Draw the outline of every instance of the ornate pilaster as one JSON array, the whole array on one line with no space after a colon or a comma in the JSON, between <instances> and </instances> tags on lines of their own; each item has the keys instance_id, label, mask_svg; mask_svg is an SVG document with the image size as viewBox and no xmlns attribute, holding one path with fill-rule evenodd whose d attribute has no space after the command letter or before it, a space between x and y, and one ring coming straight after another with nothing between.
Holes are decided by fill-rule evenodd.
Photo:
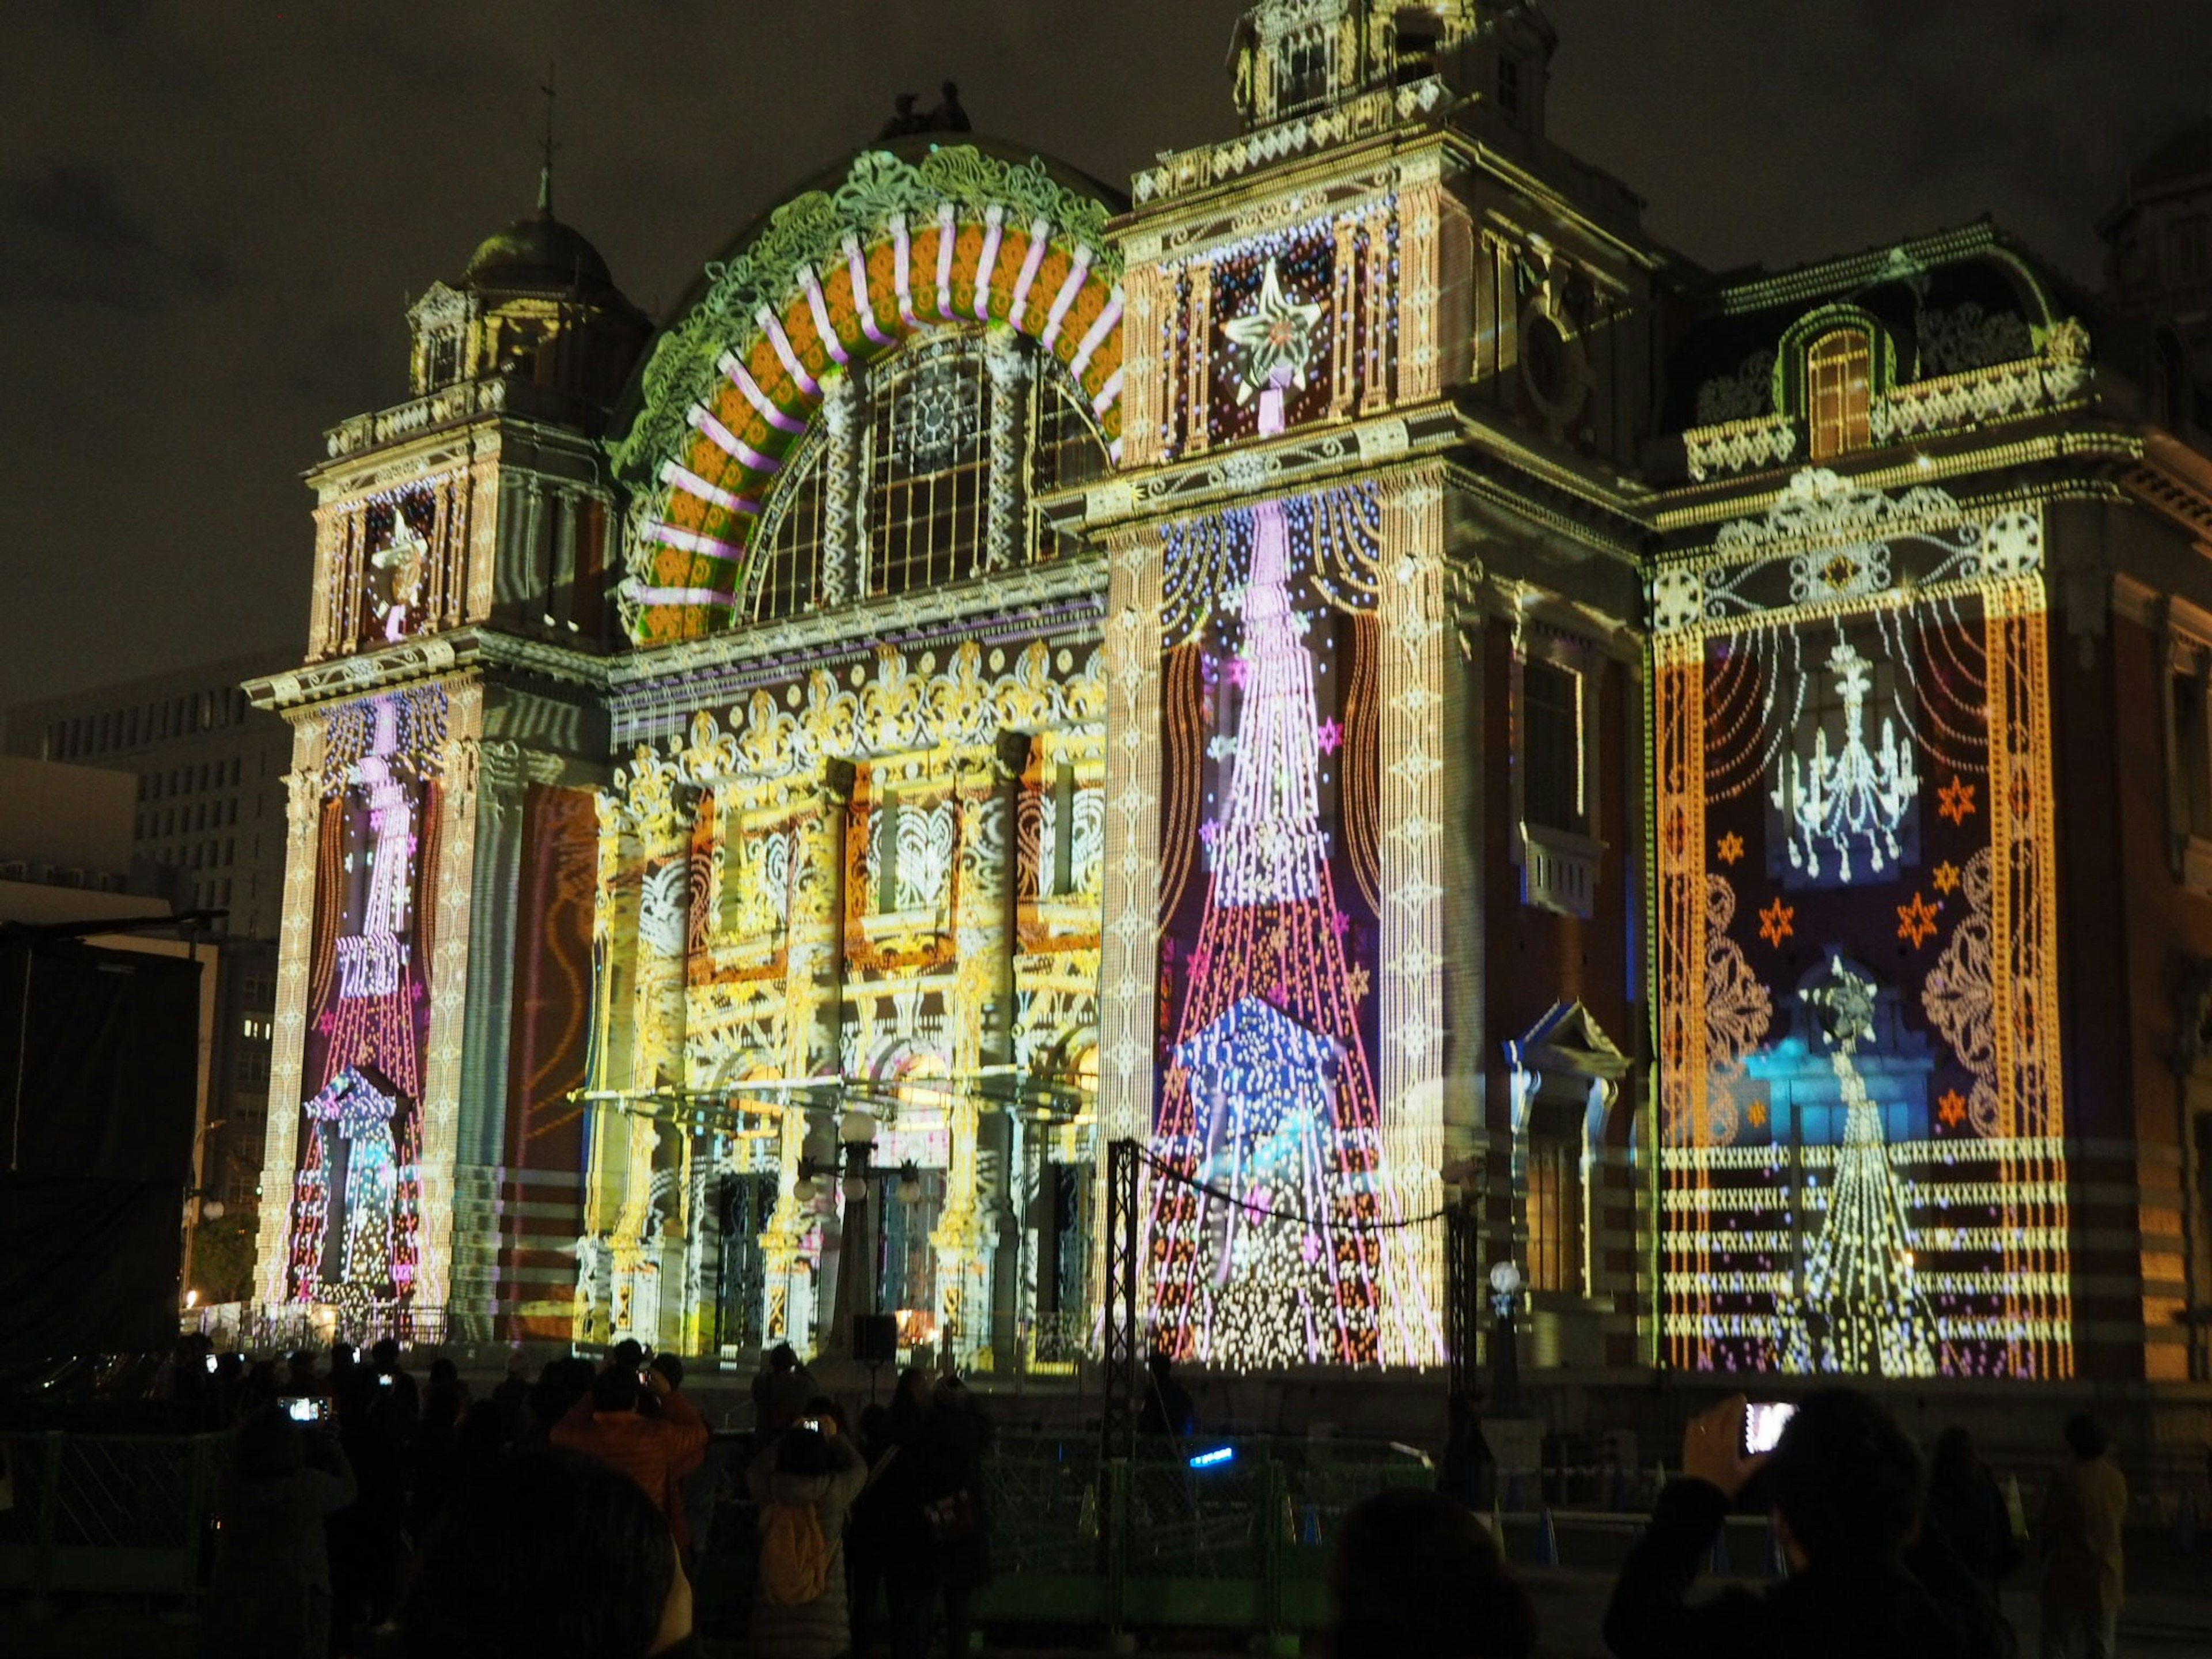
<instances>
[{"instance_id":1,"label":"ornate pilaster","mask_svg":"<svg viewBox=\"0 0 2212 1659\"><path fill-rule=\"evenodd\" d=\"M430 874L434 916L429 979L430 1008L422 1108L422 1136L420 1170L421 1250L416 1298L417 1307L442 1310L451 1296L452 1244L454 1234L453 1176L459 1138L461 1066L465 1048L465 1021L477 812L478 761L483 727L483 690L481 683L449 684L447 746L438 793L437 864Z\"/></svg>"},{"instance_id":2,"label":"ornate pilaster","mask_svg":"<svg viewBox=\"0 0 2212 1659\"><path fill-rule=\"evenodd\" d=\"M1155 1006L1158 981L1158 878L1160 799L1159 686L1161 636L1162 547L1158 532L1146 529L1116 537L1110 545L1104 668L1109 707L1101 982L1102 997L1100 1131L1103 1139L1147 1135L1152 1113Z\"/></svg>"},{"instance_id":3,"label":"ornate pilaster","mask_svg":"<svg viewBox=\"0 0 2212 1659\"><path fill-rule=\"evenodd\" d=\"M828 761L810 807L793 824L792 896L788 918L782 1070L787 1078L834 1073L839 1069L843 957L842 928L847 820L854 775L849 762ZM787 1340L806 1330L811 1296L801 1254L816 1217L796 1194L795 1180L785 1179L759 1243L763 1252L765 1304L762 1328L767 1341ZM809 1114L794 1097L781 1120L779 1166L794 1172L805 1148Z\"/></svg>"},{"instance_id":4,"label":"ornate pilaster","mask_svg":"<svg viewBox=\"0 0 2212 1659\"><path fill-rule=\"evenodd\" d=\"M495 1335L498 1255L504 1242L497 1194L505 1146L508 1053L513 1011L516 908L522 858L521 837L531 759L516 742L497 739L482 742L477 748L477 826L472 881L471 959L464 1019L465 1039L453 1208L453 1279L448 1304L449 1329L456 1335L483 1340Z\"/></svg>"},{"instance_id":5,"label":"ornate pilaster","mask_svg":"<svg viewBox=\"0 0 2212 1659\"><path fill-rule=\"evenodd\" d=\"M495 600L501 485L500 447L496 438L478 441L482 446L467 470L466 504L456 537L467 538L466 621L472 623L489 619Z\"/></svg>"},{"instance_id":6,"label":"ornate pilaster","mask_svg":"<svg viewBox=\"0 0 2212 1659\"><path fill-rule=\"evenodd\" d=\"M1441 232L1443 192L1433 153L1419 157L1428 177L1406 182L1398 198L1397 392L1400 402L1415 402L1438 396L1442 387L1440 331L1443 282Z\"/></svg>"},{"instance_id":7,"label":"ornate pilaster","mask_svg":"<svg viewBox=\"0 0 2212 1659\"><path fill-rule=\"evenodd\" d=\"M1173 364L1166 343L1166 327L1173 301L1171 281L1154 265L1132 265L1125 277L1127 307L1123 326L1122 465L1133 468L1152 465L1162 459L1164 416L1172 403Z\"/></svg>"},{"instance_id":8,"label":"ornate pilaster","mask_svg":"<svg viewBox=\"0 0 2212 1659\"><path fill-rule=\"evenodd\" d=\"M989 383L988 493L984 542L977 559L979 571L1005 569L1022 562L1025 551L1022 465L1030 362L1015 334L996 331L988 337L984 360Z\"/></svg>"},{"instance_id":9,"label":"ornate pilaster","mask_svg":"<svg viewBox=\"0 0 2212 1659\"><path fill-rule=\"evenodd\" d=\"M1205 453L1211 445L1207 414L1212 400L1208 381L1212 331L1212 261L1194 260L1188 268L1189 307L1188 385L1182 402L1188 424L1182 453L1192 457Z\"/></svg>"},{"instance_id":10,"label":"ornate pilaster","mask_svg":"<svg viewBox=\"0 0 2212 1659\"><path fill-rule=\"evenodd\" d=\"M331 650L333 630L333 595L338 591L339 574L336 568L345 534L345 514L342 508L324 502L314 510L315 550L311 594L310 628L307 657L310 661L319 659Z\"/></svg>"},{"instance_id":11,"label":"ornate pilaster","mask_svg":"<svg viewBox=\"0 0 2212 1659\"><path fill-rule=\"evenodd\" d=\"M256 1279L258 1302L270 1307L286 1299L294 1188L305 1056L315 899L318 837L323 806L320 786L325 727L324 719L309 714L295 720L292 768L287 774L285 874L281 915L276 1012L257 1243Z\"/></svg>"},{"instance_id":12,"label":"ornate pilaster","mask_svg":"<svg viewBox=\"0 0 2212 1659\"><path fill-rule=\"evenodd\" d=\"M1008 951L1004 864L1007 828L999 778L988 754L964 765L957 783L961 829L954 908L959 921L951 1072L957 1079L974 1079L986 1062L987 1036ZM944 1209L931 1237L936 1257L940 1322L957 1360L970 1364L990 1343L991 1283L979 1184L980 1105L972 1087L960 1087L947 1109L949 1153Z\"/></svg>"},{"instance_id":13,"label":"ornate pilaster","mask_svg":"<svg viewBox=\"0 0 2212 1659\"><path fill-rule=\"evenodd\" d=\"M1446 705L1442 691L1448 637L1444 580L1443 489L1432 476L1393 479L1384 490L1378 605L1382 639L1379 842L1382 884L1379 1081L1384 1155L1401 1217L1431 1216L1441 1210L1445 1061L1443 816L1440 797ZM1442 1224L1430 1223L1396 1236L1385 1259L1385 1358L1401 1363L1434 1363L1443 1358L1442 1332L1425 1289L1443 1283Z\"/></svg>"},{"instance_id":14,"label":"ornate pilaster","mask_svg":"<svg viewBox=\"0 0 2212 1659\"><path fill-rule=\"evenodd\" d=\"M847 603L858 590L854 536L857 520L854 485L858 472L858 421L860 396L860 371L856 368L830 380L823 387L823 416L827 447L823 461L823 499L819 573L822 604L831 607Z\"/></svg>"},{"instance_id":15,"label":"ornate pilaster","mask_svg":"<svg viewBox=\"0 0 2212 1659\"><path fill-rule=\"evenodd\" d=\"M1094 1301L1104 1286L1107 1144L1120 1139L1148 1139L1152 1122L1158 976L1162 541L1158 530L1146 528L1114 536L1109 542L1109 589L1103 658L1108 728L1100 967L1100 1058L1098 1137L1103 1150L1095 1167L1092 1213L1101 1220L1092 1239L1091 1276Z\"/></svg>"}]
</instances>

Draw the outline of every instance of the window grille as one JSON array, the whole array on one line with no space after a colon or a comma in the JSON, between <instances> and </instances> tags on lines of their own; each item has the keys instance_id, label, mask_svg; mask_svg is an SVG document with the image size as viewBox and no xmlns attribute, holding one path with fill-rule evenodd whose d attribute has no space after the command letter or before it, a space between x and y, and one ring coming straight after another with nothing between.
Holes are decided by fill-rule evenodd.
<instances>
[{"instance_id":1,"label":"window grille","mask_svg":"<svg viewBox=\"0 0 2212 1659\"><path fill-rule=\"evenodd\" d=\"M984 541L989 480L989 380L979 354L949 350L930 353L901 373L896 368L874 389L869 428L866 592L870 598L896 594L967 576Z\"/></svg>"}]
</instances>

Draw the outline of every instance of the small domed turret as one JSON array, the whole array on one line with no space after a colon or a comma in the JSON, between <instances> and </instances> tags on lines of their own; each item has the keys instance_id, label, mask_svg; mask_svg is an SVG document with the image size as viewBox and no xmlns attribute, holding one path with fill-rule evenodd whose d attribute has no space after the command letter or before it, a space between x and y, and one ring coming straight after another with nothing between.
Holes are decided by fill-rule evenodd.
<instances>
[{"instance_id":1,"label":"small domed turret","mask_svg":"<svg viewBox=\"0 0 2212 1659\"><path fill-rule=\"evenodd\" d=\"M463 286L482 292L574 290L582 295L613 292L611 275L602 256L583 234L553 216L550 200L550 173L542 173L538 209L534 214L517 219L479 244L462 273Z\"/></svg>"}]
</instances>

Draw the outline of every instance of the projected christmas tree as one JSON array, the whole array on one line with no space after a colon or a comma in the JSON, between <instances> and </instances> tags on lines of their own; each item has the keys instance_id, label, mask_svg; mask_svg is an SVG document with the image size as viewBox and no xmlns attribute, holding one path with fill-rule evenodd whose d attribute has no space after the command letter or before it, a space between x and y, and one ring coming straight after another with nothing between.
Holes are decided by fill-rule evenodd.
<instances>
[{"instance_id":1,"label":"projected christmas tree","mask_svg":"<svg viewBox=\"0 0 2212 1659\"><path fill-rule=\"evenodd\" d=\"M1243 598L1241 643L1225 677L1241 699L1227 749L1234 756L1224 805L1199 830L1210 854L1211 878L1158 1122L1155 1152L1180 1179L1157 1182L1152 1211L1156 1339L1172 1352L1217 1364L1371 1363L1379 1357L1378 1139L1374 1084L1360 1031L1320 811L1320 762L1340 738L1338 726L1318 720L1307 621L1290 602L1294 557L1285 507L1272 501L1251 508L1250 565ZM1285 293L1272 260L1251 308L1224 328L1245 356L1238 401L1257 393L1261 437L1281 432L1285 392L1303 383L1322 308Z\"/></svg>"},{"instance_id":2,"label":"projected christmas tree","mask_svg":"<svg viewBox=\"0 0 2212 1659\"><path fill-rule=\"evenodd\" d=\"M1903 1184L1891 1166L1879 1105L1870 1097L1855 1058L1861 1043L1873 1039L1875 1002L1873 985L1838 958L1832 960L1830 981L1806 995L1822 1009L1832 1046L1830 1057L1846 1109L1844 1136L1838 1151L1824 1222L1804 1264L1802 1309L1786 1326L1809 1351L1798 1354L1796 1368L1895 1376L1931 1375L1936 1370L1933 1323L1917 1279L1916 1260Z\"/></svg>"}]
</instances>

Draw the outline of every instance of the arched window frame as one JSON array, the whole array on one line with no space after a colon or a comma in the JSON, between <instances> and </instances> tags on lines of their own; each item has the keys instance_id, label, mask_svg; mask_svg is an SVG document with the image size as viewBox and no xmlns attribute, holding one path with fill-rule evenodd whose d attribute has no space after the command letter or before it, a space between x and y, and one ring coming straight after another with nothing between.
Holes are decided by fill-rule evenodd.
<instances>
[{"instance_id":1,"label":"arched window frame","mask_svg":"<svg viewBox=\"0 0 2212 1659\"><path fill-rule=\"evenodd\" d=\"M1782 338L1775 368L1777 409L1787 411L1803 424L1811 459L1820 464L1874 447L1874 405L1889 394L1897 380L1895 342L1887 330L1869 313L1856 306L1833 305L1820 307L1796 321ZM1823 349L1854 334L1864 343L1864 391L1824 424L1816 384L1816 358Z\"/></svg>"},{"instance_id":2,"label":"arched window frame","mask_svg":"<svg viewBox=\"0 0 2212 1659\"><path fill-rule=\"evenodd\" d=\"M939 586L1061 556L1061 541L1034 509L1037 496L1094 482L1111 470L1108 444L1096 414L1058 357L1010 330L994 325L936 330L866 367L847 370L828 386L825 411L791 457L763 506L758 557L747 568L738 614L748 623L765 622L818 608L894 598L907 590L913 570L885 571L878 565L885 548L879 518L887 489L884 420L897 418L888 401L945 357L981 369L987 403L981 416L984 457L972 532L956 538L947 568L928 568L920 586ZM806 511L819 514L811 548L790 544ZM793 552L813 562L803 571L786 568Z\"/></svg>"}]
</instances>

